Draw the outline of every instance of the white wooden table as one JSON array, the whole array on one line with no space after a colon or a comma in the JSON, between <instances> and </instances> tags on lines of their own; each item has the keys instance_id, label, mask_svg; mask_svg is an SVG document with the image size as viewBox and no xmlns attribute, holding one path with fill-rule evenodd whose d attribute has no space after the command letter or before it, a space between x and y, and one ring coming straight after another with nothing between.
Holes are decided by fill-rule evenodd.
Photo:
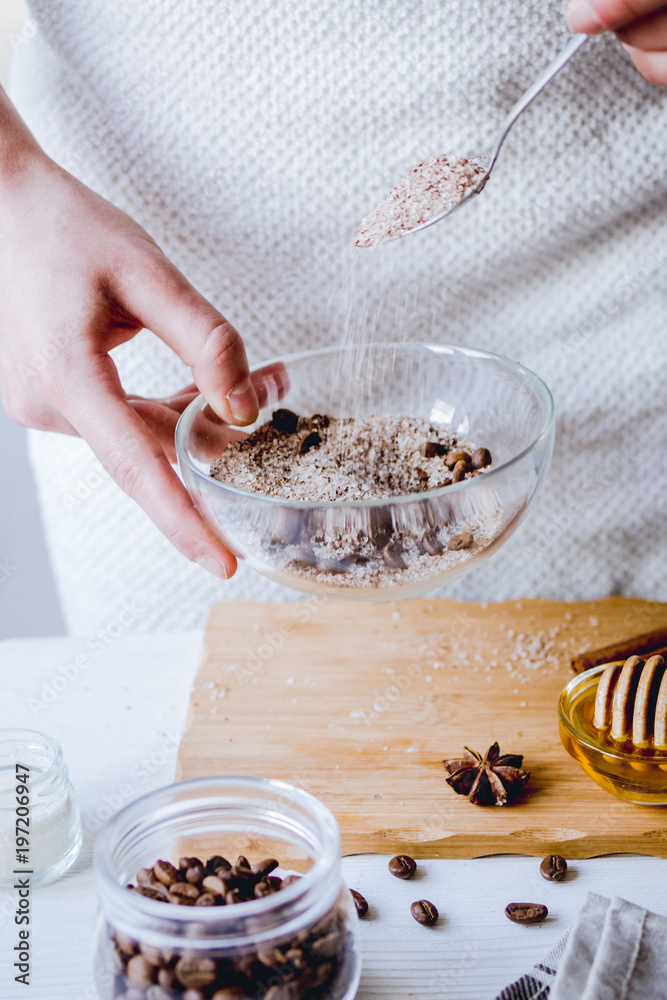
<instances>
[{"instance_id":1,"label":"white wooden table","mask_svg":"<svg viewBox=\"0 0 667 1000\"><path fill-rule=\"evenodd\" d=\"M29 989L13 982L14 893L0 893L0 997L4 1000L96 1000L92 969L92 930L97 908L91 867L92 843L101 823L126 802L173 780L174 766L202 636L194 633L108 638L108 645L93 638L16 640L0 643L0 726L30 726L55 736L62 744L79 797L85 833L84 849L72 873L58 882L33 892L32 984ZM403 884L387 874L385 857L362 856L344 859L347 884L362 891L371 904L371 913L361 924L364 970L358 1000L378 998L401 1000L492 1000L500 989L541 959L566 929L589 890L623 897L667 915L667 862L649 857L619 856L572 863L567 881L553 886L541 880L536 859L505 856L469 861L421 861L419 876ZM551 913L546 923L529 928L511 924L503 914L509 901L545 902ZM443 918L433 930L417 925L409 914L409 903L423 897L436 903ZM90 664L76 675L68 666L80 652L86 652Z\"/></svg>"}]
</instances>

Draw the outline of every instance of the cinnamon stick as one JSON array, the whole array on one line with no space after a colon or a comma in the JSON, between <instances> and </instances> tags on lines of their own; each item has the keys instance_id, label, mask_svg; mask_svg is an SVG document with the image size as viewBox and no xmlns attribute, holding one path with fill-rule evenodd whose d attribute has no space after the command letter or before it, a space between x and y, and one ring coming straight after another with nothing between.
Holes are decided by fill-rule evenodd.
<instances>
[{"instance_id":1,"label":"cinnamon stick","mask_svg":"<svg viewBox=\"0 0 667 1000\"><path fill-rule=\"evenodd\" d=\"M615 642L600 648L586 651L572 658L570 662L573 672L579 673L598 665L619 660L625 660L632 655L659 654L667 657L667 625L636 636Z\"/></svg>"}]
</instances>

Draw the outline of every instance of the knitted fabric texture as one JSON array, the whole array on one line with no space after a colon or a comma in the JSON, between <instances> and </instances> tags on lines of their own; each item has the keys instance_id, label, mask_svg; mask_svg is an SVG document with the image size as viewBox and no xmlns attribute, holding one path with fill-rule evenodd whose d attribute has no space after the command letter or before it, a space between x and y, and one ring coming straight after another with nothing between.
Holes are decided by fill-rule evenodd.
<instances>
[{"instance_id":1,"label":"knitted fabric texture","mask_svg":"<svg viewBox=\"0 0 667 1000\"><path fill-rule=\"evenodd\" d=\"M509 107L569 37L557 0L282 0L149 0L29 0L30 15L16 45L11 96L49 155L144 226L183 272L241 330L252 361L341 340L344 315L359 336L461 343L509 355L541 374L554 392L558 413L556 454L544 491L525 525L489 563L446 590L449 597L488 600L528 596L580 599L627 593L667 599L666 463L667 409L659 403L667 377L666 201L667 93L642 79L612 36L591 40L514 127L484 194L445 223L376 251L350 249L357 223L410 167L431 154L486 152ZM53 563L70 629L83 634L115 617L124 600L141 607L138 629L200 626L215 599L287 600L296 596L244 568L226 585L185 561L104 474L84 442L32 432L31 450ZM113 353L127 393L164 396L190 380L188 371L157 337L146 331Z\"/></svg>"}]
</instances>

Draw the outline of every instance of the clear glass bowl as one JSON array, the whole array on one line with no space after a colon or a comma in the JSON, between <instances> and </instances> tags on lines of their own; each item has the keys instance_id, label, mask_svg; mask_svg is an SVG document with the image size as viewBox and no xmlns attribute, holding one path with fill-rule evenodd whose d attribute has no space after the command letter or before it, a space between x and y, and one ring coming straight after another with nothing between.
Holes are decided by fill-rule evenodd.
<instances>
[{"instance_id":1,"label":"clear glass bowl","mask_svg":"<svg viewBox=\"0 0 667 1000\"><path fill-rule=\"evenodd\" d=\"M102 1000L209 1000L220 997L253 998L257 1000L353 1000L360 978L358 919L351 894L342 881L339 830L331 812L313 796L284 782L257 778L223 777L186 781L152 792L120 811L106 827L96 844L95 867L101 911L96 934L95 981ZM181 905L147 897L129 890L141 868L151 868L159 859L177 865L181 856L200 858L204 862L218 854L234 862L240 853L252 864L272 856L282 863L274 874L303 873L299 879L270 895L232 905Z\"/></svg>"},{"instance_id":2,"label":"clear glass bowl","mask_svg":"<svg viewBox=\"0 0 667 1000\"><path fill-rule=\"evenodd\" d=\"M407 343L339 346L291 355L266 363L285 367L290 386L281 400L268 384L268 401L251 430L268 420L276 406L284 406L306 417L320 412L335 417L396 415L422 418L442 426L443 430L491 451L493 466L480 475L442 488L376 500L311 502L285 499L249 492L211 478L208 469L228 444L229 430L200 396L184 412L176 429L176 446L182 478L194 502L210 527L237 556L268 578L302 592L368 602L415 596L452 582L488 558L512 534L533 504L545 477L553 450L555 427L553 398L542 380L518 363L481 351L451 346ZM398 540L404 555L398 566L387 556L387 544Z\"/></svg>"},{"instance_id":3,"label":"clear glass bowl","mask_svg":"<svg viewBox=\"0 0 667 1000\"><path fill-rule=\"evenodd\" d=\"M614 741L608 733L599 731L594 724L594 713L597 690L601 675L610 664L606 663L589 669L573 678L562 691L558 708L560 737L564 747L590 778L604 790L623 800L642 805L667 805L667 751L650 746L636 747L630 739L623 742Z\"/></svg>"}]
</instances>

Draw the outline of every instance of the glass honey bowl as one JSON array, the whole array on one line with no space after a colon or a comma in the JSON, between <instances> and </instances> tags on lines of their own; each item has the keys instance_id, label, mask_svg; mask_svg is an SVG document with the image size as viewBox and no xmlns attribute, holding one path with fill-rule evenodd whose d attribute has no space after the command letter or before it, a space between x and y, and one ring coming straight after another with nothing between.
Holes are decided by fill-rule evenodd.
<instances>
[{"instance_id":1,"label":"glass honey bowl","mask_svg":"<svg viewBox=\"0 0 667 1000\"><path fill-rule=\"evenodd\" d=\"M598 729L594 724L595 701L601 675L610 664L606 663L590 669L572 679L562 691L558 708L560 737L564 747L593 781L606 791L625 801L645 805L667 805L667 749L657 749L651 744L639 747L629 738L621 742L612 738L610 733Z\"/></svg>"}]
</instances>

